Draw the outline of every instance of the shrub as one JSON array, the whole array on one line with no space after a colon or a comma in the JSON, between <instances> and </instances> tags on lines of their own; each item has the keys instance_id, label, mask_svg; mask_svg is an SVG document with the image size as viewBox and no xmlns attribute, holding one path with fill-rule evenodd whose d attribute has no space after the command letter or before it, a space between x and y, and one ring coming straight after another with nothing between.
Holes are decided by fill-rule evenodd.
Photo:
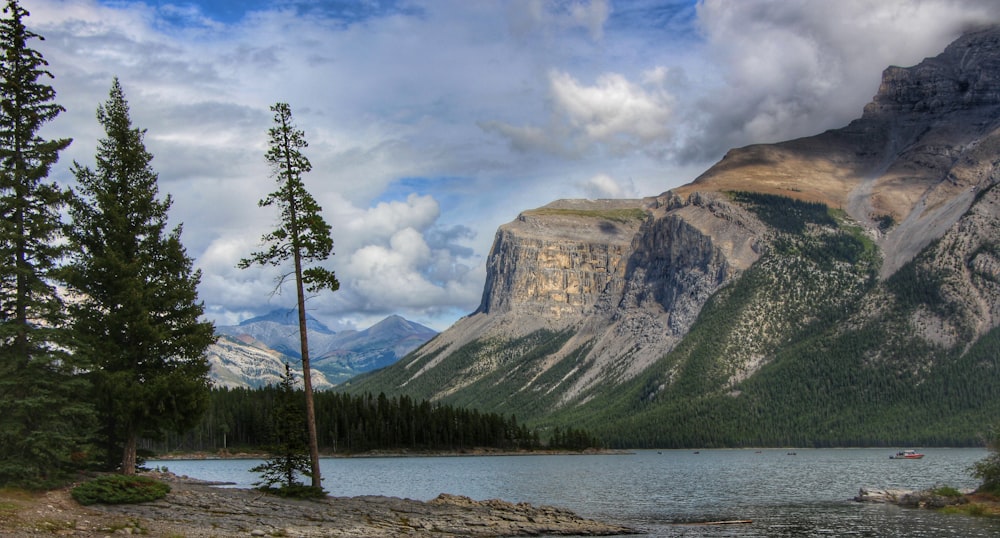
<instances>
[{"instance_id":1,"label":"shrub","mask_svg":"<svg viewBox=\"0 0 1000 538\"><path fill-rule=\"evenodd\" d=\"M935 488L931 492L935 496L954 498L963 496L961 492L955 488L951 486L940 486Z\"/></svg>"},{"instance_id":2,"label":"shrub","mask_svg":"<svg viewBox=\"0 0 1000 538\"><path fill-rule=\"evenodd\" d=\"M256 488L264 492L286 498L299 499L316 499L326 497L327 493L320 487L309 486L297 483L292 485L284 485L280 487L269 487L267 486Z\"/></svg>"},{"instance_id":3,"label":"shrub","mask_svg":"<svg viewBox=\"0 0 1000 538\"><path fill-rule=\"evenodd\" d=\"M984 493L990 493L996 495L1000 495L1000 425L992 427L987 440L987 446L990 451L987 457L973 464L970 470L972 476L981 480L982 482L977 491Z\"/></svg>"},{"instance_id":4,"label":"shrub","mask_svg":"<svg viewBox=\"0 0 1000 538\"><path fill-rule=\"evenodd\" d=\"M129 504L153 501L163 498L170 491L170 487L165 483L146 477L115 474L104 475L79 485L71 491L71 496L81 504L86 505L99 503L104 504Z\"/></svg>"}]
</instances>

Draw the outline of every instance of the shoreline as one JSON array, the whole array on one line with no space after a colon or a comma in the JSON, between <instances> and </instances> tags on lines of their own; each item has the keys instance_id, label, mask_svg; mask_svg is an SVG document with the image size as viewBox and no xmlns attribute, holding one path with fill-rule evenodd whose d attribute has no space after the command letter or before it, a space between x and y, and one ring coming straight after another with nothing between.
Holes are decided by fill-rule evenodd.
<instances>
[{"instance_id":1,"label":"shoreline","mask_svg":"<svg viewBox=\"0 0 1000 538\"><path fill-rule=\"evenodd\" d=\"M917 490L897 488L879 488L861 487L853 500L859 503L888 504L899 506L905 508L935 510L962 513L972 517L1000 517L1000 498L986 493L980 493L973 489L946 491L952 488L941 487Z\"/></svg>"},{"instance_id":2,"label":"shoreline","mask_svg":"<svg viewBox=\"0 0 1000 538\"><path fill-rule=\"evenodd\" d=\"M475 457L508 456L561 455L632 455L634 451L614 449L587 449L582 451L560 450L507 450L478 448L471 449L448 451L386 450L377 450L355 453L325 453L320 455L320 459L383 458L436 457ZM146 461L199 460L256 459L267 459L270 455L266 452L246 451L230 452L226 451L212 452L197 452L180 452L157 454L146 458Z\"/></svg>"},{"instance_id":3,"label":"shoreline","mask_svg":"<svg viewBox=\"0 0 1000 538\"><path fill-rule=\"evenodd\" d=\"M0 534L13 538L23 538L50 534L95 538L121 534L140 534L156 538L191 538L269 536L386 538L412 534L434 537L548 536L610 536L642 533L640 529L584 518L566 509L495 500L475 500L462 496L443 494L427 502L385 496L329 497L313 500L286 499L250 489L214 487L208 483L164 472L142 473L168 483L172 489L162 500L137 504L82 506L72 499L67 488L41 493L2 493L0 500L5 508L0 521Z\"/></svg>"}]
</instances>

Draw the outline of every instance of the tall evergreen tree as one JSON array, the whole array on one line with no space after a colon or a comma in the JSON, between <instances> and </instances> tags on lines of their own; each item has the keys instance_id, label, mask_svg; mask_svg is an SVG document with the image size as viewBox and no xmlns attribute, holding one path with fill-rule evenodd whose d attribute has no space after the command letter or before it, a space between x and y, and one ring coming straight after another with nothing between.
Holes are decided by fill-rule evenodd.
<instances>
[{"instance_id":1,"label":"tall evergreen tree","mask_svg":"<svg viewBox=\"0 0 1000 538\"><path fill-rule=\"evenodd\" d=\"M321 207L305 188L301 175L311 170L311 163L300 151L308 145L303 132L293 124L290 106L285 103L278 103L271 107L275 125L269 131L269 150L265 156L278 184L278 189L259 201L259 207L278 206L281 215L278 227L261 238L267 250L255 252L239 262L239 268L247 268L255 264L280 266L292 260L294 269L279 280L279 288L288 276L293 276L296 290L301 353L312 476L312 487L321 489L318 442L308 346L305 304L305 290L315 293L327 288L332 292L340 288L333 272L321 267L303 268L306 263L326 260L332 254L333 244L330 227L321 216Z\"/></svg>"},{"instance_id":2,"label":"tall evergreen tree","mask_svg":"<svg viewBox=\"0 0 1000 538\"><path fill-rule=\"evenodd\" d=\"M113 82L108 101L97 109L97 117L107 136L99 141L95 170L74 162L73 169L82 196L71 203L73 260L65 272L65 280L82 298L70 307L82 352L91 358L94 366L91 373L108 450L108 463L119 462L123 473L134 474L136 465L136 443L139 436L154 438L166 431L181 431L196 423L207 404L209 366L204 351L215 340L212 323L201 320L204 309L196 294L201 272L195 270L180 240L181 226L166 233L167 214L173 200L158 198L157 175L151 167L152 156L143 143L145 131L132 127L128 105L117 77Z\"/></svg>"},{"instance_id":3,"label":"tall evergreen tree","mask_svg":"<svg viewBox=\"0 0 1000 538\"><path fill-rule=\"evenodd\" d=\"M70 139L45 140L37 134L43 125L57 117L64 109L54 102L55 92L44 80L52 77L41 54L28 46L30 40L43 38L27 29L23 20L30 14L14 0L7 2L0 20L0 197L0 331L0 455L0 482L31 480L49 477L69 462L70 451L81 447L88 410L72 396L80 391L81 379L74 376L74 357L69 353L63 305L50 277L66 250L60 239L60 213L70 195L53 183L44 183L60 152L70 144Z\"/></svg>"}]
</instances>

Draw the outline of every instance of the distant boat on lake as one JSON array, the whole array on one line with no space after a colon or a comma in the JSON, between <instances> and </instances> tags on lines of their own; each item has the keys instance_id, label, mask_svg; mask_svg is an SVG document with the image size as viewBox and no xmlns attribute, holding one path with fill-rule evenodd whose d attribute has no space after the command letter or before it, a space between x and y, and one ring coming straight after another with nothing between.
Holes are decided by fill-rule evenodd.
<instances>
[{"instance_id":1,"label":"distant boat on lake","mask_svg":"<svg viewBox=\"0 0 1000 538\"><path fill-rule=\"evenodd\" d=\"M918 453L914 450L905 450L898 452L894 455L890 456L890 459L920 459L924 457L924 454Z\"/></svg>"}]
</instances>

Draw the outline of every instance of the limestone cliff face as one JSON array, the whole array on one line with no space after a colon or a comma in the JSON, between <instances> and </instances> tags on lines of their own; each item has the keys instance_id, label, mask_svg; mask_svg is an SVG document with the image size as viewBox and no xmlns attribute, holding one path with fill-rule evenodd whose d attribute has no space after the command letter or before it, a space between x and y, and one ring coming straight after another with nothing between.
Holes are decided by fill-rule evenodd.
<instances>
[{"instance_id":1,"label":"limestone cliff face","mask_svg":"<svg viewBox=\"0 0 1000 538\"><path fill-rule=\"evenodd\" d=\"M410 372L402 383L409 385L449 360L448 356L473 343L496 342L503 348L540 330L571 334L561 345L531 367L532 373L520 389L540 389L540 378L572 361L572 374L545 384L545 392L559 392L559 405L579 399L602 384L623 382L637 375L675 346L692 325L705 301L759 258L759 239L766 229L751 215L718 193L698 194L682 199L670 193L644 200L563 200L522 214L499 229L490 255L487 280L480 308L408 358ZM468 365L444 384L436 385L434 397L449 395L510 365L496 356L501 353L493 344L478 348Z\"/></svg>"},{"instance_id":2,"label":"limestone cliff face","mask_svg":"<svg viewBox=\"0 0 1000 538\"><path fill-rule=\"evenodd\" d=\"M842 129L787 142L736 149L690 184L644 200L562 201L525 213L499 229L488 263L488 274L481 307L371 382L381 390L397 391L537 415L553 409L572 407L613 392L629 380L646 375L649 399L668 390L691 369L674 356L711 299L725 295L727 320L719 322L718 352L698 367L716 390L735 388L822 321L831 341L841 336L829 321L835 315L846 331L874 326L898 311L906 318L890 330L941 348L967 347L1000 323L1000 75L1000 28L972 32L916 67L886 69L878 92L861 117ZM795 232L779 231L774 216L739 200L735 192L752 192L826 204L837 218L820 215ZM931 282L944 308L914 305L893 278L903 267L916 282ZM756 267L759 285L736 285ZM875 347L863 353L877 363L883 351Z\"/></svg>"},{"instance_id":3,"label":"limestone cliff face","mask_svg":"<svg viewBox=\"0 0 1000 538\"><path fill-rule=\"evenodd\" d=\"M497 233L489 258L487 278L482 303L477 313L494 314L514 312L526 316L542 316L557 320L565 318L572 320L591 313L602 294L621 288L633 238L645 217L644 204L641 200L612 200L594 201L577 200L556 202L539 209L522 213L515 221L502 226Z\"/></svg>"}]
</instances>

